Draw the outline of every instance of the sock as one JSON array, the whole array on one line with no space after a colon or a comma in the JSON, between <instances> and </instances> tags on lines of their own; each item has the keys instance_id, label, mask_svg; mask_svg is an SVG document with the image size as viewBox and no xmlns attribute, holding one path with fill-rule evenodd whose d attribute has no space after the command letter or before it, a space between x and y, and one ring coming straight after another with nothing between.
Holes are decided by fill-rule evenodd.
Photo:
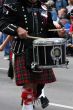
<instances>
[{"instance_id":1,"label":"sock","mask_svg":"<svg viewBox=\"0 0 73 110\"><path fill-rule=\"evenodd\" d=\"M29 104L31 105L26 105L26 110L33 110L33 104Z\"/></svg>"},{"instance_id":2,"label":"sock","mask_svg":"<svg viewBox=\"0 0 73 110\"><path fill-rule=\"evenodd\" d=\"M33 110L33 104L28 105L24 105L24 104L23 102L22 110Z\"/></svg>"},{"instance_id":3,"label":"sock","mask_svg":"<svg viewBox=\"0 0 73 110\"><path fill-rule=\"evenodd\" d=\"M33 110L33 104L34 98L33 89L31 88L23 88L22 94L21 95L23 102L22 110Z\"/></svg>"},{"instance_id":4,"label":"sock","mask_svg":"<svg viewBox=\"0 0 73 110\"><path fill-rule=\"evenodd\" d=\"M23 103L22 110L26 110L26 108L24 104Z\"/></svg>"}]
</instances>

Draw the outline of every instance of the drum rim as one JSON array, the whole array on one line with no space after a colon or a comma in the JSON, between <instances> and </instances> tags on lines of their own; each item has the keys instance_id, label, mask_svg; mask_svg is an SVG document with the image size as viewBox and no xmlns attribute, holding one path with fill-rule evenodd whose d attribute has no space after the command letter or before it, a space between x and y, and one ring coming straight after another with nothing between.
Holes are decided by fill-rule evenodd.
<instances>
[{"instance_id":1,"label":"drum rim","mask_svg":"<svg viewBox=\"0 0 73 110\"><path fill-rule=\"evenodd\" d=\"M39 44L41 45L46 44L44 45L51 44L62 44L66 42L66 39L62 38L43 38L45 39L41 38L39 38L33 41L33 45L39 45Z\"/></svg>"}]
</instances>

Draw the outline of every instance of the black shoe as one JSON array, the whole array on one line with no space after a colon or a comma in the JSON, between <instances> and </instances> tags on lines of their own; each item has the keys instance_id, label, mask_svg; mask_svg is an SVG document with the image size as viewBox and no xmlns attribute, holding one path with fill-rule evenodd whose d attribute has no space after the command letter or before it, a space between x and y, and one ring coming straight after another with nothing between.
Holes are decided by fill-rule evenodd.
<instances>
[{"instance_id":1,"label":"black shoe","mask_svg":"<svg viewBox=\"0 0 73 110\"><path fill-rule=\"evenodd\" d=\"M43 95L40 99L42 108L44 109L45 108L49 105L49 99L48 101L47 97L43 97Z\"/></svg>"}]
</instances>

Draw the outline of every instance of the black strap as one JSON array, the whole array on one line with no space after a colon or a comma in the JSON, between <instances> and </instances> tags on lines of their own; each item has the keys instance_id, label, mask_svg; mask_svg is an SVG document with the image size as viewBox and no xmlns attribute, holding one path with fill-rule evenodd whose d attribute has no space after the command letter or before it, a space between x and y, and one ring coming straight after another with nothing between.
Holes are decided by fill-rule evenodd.
<instances>
[{"instance_id":1,"label":"black strap","mask_svg":"<svg viewBox=\"0 0 73 110\"><path fill-rule=\"evenodd\" d=\"M5 0L4 3L7 4L11 4L16 2L18 0Z\"/></svg>"}]
</instances>

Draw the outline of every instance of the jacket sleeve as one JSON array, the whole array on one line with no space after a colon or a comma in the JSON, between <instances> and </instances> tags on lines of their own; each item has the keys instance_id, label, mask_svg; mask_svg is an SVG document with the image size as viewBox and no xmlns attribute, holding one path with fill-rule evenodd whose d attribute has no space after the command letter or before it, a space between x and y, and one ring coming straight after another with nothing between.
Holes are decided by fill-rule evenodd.
<instances>
[{"instance_id":1,"label":"jacket sleeve","mask_svg":"<svg viewBox=\"0 0 73 110\"><path fill-rule=\"evenodd\" d=\"M18 27L16 23L17 13L17 11L16 10L12 10L10 6L9 8L9 5L6 5L4 6L5 10L4 8L5 11L3 15L0 19L0 31L6 34L12 35L13 36L17 35L17 32L16 31Z\"/></svg>"}]
</instances>

